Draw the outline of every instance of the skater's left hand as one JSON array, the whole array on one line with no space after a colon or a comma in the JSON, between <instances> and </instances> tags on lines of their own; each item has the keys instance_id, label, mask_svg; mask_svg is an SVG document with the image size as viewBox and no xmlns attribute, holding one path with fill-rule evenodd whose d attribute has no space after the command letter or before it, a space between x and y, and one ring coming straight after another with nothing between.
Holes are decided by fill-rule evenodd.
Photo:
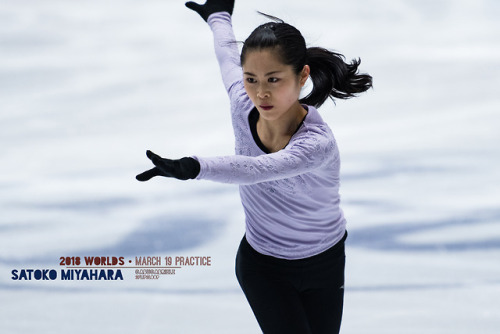
<instances>
[{"instance_id":1,"label":"skater's left hand","mask_svg":"<svg viewBox=\"0 0 500 334\"><path fill-rule=\"evenodd\" d=\"M198 161L192 158L188 157L176 160L165 159L148 150L146 153L147 157L152 161L155 167L136 176L137 181L146 181L156 176L172 177L177 179L184 180L193 179L197 177L200 171L200 165Z\"/></svg>"}]
</instances>

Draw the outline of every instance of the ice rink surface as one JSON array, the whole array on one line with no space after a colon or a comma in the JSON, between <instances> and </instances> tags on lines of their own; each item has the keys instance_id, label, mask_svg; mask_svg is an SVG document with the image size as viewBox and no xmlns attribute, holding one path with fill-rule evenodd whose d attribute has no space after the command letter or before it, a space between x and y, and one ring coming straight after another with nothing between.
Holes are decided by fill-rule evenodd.
<instances>
[{"instance_id":1,"label":"ice rink surface","mask_svg":"<svg viewBox=\"0 0 500 334\"><path fill-rule=\"evenodd\" d=\"M42 333L259 333L258 327L234 276L234 256L245 227L237 187L207 182L158 179L139 184L133 176L151 167L144 154L148 148L166 157L229 155L233 153L229 107L213 53L211 32L204 22L181 1L81 0L1 0L0 13L0 334ZM500 54L500 2L494 0L256 1L237 1L233 21L237 39L244 40L254 27L266 21L256 10L279 16L301 30L309 44L339 51L349 59L362 57L361 69L374 76L374 89L353 100L326 103L320 110L334 131L342 156L342 206L348 221L346 289L342 334L497 334L500 327ZM123 270L124 281L12 280L12 269L59 269L61 256L121 256L130 261L137 256L211 256L211 267L187 266L157 280L137 280L132 269Z\"/></svg>"}]
</instances>

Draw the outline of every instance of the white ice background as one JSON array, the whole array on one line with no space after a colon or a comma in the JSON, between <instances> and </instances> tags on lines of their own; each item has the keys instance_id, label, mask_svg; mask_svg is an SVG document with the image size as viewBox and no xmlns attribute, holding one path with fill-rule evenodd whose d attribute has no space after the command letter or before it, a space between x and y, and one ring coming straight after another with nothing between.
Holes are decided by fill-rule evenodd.
<instances>
[{"instance_id":1,"label":"white ice background","mask_svg":"<svg viewBox=\"0 0 500 334\"><path fill-rule=\"evenodd\" d=\"M227 101L213 52L211 33L205 23L178 0L1 0L0 5L0 333L259 333L259 329L234 276L234 256L245 227L237 187L202 181L183 182L158 178L146 183L138 183L133 176L151 166L144 154L147 148L172 159L195 154L208 156L233 154L233 141ZM256 11L277 15L301 29L309 44L337 50L349 59L362 57L361 69L374 76L374 89L353 100L325 104L320 111L335 133L342 155L342 203L348 222L345 307L342 334L465 333L491 334L500 332L500 12L497 0L386 0L238 1L233 18L237 39L244 40L254 27L265 21ZM12 269L59 268L59 256L142 256L212 256L212 266L187 268L154 281L135 280L133 271L124 269L124 281L16 281L11 278Z\"/></svg>"}]
</instances>

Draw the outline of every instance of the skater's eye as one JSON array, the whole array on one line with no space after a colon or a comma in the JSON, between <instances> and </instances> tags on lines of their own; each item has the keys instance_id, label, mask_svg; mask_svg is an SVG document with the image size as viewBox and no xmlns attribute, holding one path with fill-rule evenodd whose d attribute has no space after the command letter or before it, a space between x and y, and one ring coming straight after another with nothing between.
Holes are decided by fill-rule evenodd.
<instances>
[{"instance_id":1,"label":"skater's eye","mask_svg":"<svg viewBox=\"0 0 500 334\"><path fill-rule=\"evenodd\" d=\"M253 84L251 83L256 83L256 80L254 78L250 77L246 78L246 80L247 82Z\"/></svg>"},{"instance_id":2,"label":"skater's eye","mask_svg":"<svg viewBox=\"0 0 500 334\"><path fill-rule=\"evenodd\" d=\"M274 77L272 77L268 79L268 82L273 83L275 83L279 81L281 79Z\"/></svg>"}]
</instances>

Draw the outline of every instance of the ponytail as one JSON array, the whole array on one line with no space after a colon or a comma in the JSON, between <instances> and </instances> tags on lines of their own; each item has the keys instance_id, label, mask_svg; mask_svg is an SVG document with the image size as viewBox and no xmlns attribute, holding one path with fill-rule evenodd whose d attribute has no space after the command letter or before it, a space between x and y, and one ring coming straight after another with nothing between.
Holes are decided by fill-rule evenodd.
<instances>
[{"instance_id":1,"label":"ponytail","mask_svg":"<svg viewBox=\"0 0 500 334\"><path fill-rule=\"evenodd\" d=\"M313 84L312 91L305 97L301 99L301 103L318 107L322 105L328 97L342 99L348 99L367 90L372 87L372 77L367 74L358 74L358 68L360 64L360 59L355 59L349 64L344 61L345 57L343 55L318 47L312 47L307 49L307 63L310 68L310 77Z\"/></svg>"}]
</instances>

